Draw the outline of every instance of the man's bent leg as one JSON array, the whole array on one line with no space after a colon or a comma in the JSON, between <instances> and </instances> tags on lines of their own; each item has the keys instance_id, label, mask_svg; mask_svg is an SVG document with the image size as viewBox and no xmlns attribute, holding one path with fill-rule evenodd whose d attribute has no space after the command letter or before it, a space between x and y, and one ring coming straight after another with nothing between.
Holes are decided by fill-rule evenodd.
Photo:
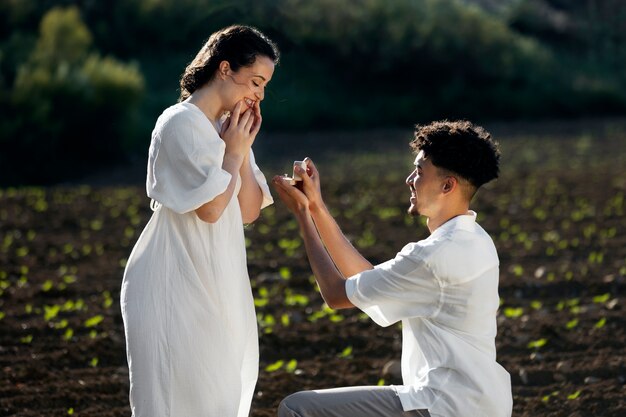
<instances>
[{"instance_id":1,"label":"man's bent leg","mask_svg":"<svg viewBox=\"0 0 626 417\"><path fill-rule=\"evenodd\" d=\"M394 388L389 386L363 386L361 387L350 387L298 392L287 397L281 402L278 411L278 417L382 417L431 417L427 410L419 410L403 411L401 402Z\"/></svg>"}]
</instances>

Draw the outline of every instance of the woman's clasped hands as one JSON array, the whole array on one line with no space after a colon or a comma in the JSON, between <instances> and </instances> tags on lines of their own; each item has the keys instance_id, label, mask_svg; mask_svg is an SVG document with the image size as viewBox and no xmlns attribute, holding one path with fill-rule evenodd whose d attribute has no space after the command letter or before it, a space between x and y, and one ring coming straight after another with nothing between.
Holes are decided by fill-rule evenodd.
<instances>
[{"instance_id":1,"label":"woman's clasped hands","mask_svg":"<svg viewBox=\"0 0 626 417\"><path fill-rule=\"evenodd\" d=\"M221 129L220 136L226 145L225 156L244 158L248 155L251 147L260 129L262 120L259 102L255 102L252 107L248 107L242 100L237 103L231 115L224 122ZM244 107L248 108L242 111Z\"/></svg>"}]
</instances>

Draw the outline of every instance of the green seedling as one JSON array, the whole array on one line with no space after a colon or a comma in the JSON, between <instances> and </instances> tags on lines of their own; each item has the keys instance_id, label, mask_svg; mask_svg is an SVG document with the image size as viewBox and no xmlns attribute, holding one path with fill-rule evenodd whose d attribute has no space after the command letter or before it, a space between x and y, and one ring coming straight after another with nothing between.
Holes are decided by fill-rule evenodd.
<instances>
[{"instance_id":1,"label":"green seedling","mask_svg":"<svg viewBox=\"0 0 626 417\"><path fill-rule=\"evenodd\" d=\"M527 347L533 349L537 349L542 347L546 345L548 341L548 339L544 338L540 338L542 339L535 340L528 343Z\"/></svg>"}]
</instances>

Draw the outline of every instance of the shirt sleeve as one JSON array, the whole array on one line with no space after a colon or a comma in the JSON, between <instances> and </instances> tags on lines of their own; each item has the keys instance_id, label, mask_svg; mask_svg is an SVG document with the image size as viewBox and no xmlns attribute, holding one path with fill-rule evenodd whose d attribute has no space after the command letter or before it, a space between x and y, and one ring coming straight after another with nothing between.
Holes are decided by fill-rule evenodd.
<instances>
[{"instance_id":1,"label":"shirt sleeve","mask_svg":"<svg viewBox=\"0 0 626 417\"><path fill-rule=\"evenodd\" d=\"M411 245L407 245L394 259L378 265L374 269L365 271L347 279L346 286L347 296L353 304L364 312L378 324L384 327L391 325L402 319L413 317L433 317L440 308L443 297L442 286L425 261L415 254L415 250Z\"/></svg>"},{"instance_id":2,"label":"shirt sleeve","mask_svg":"<svg viewBox=\"0 0 626 417\"><path fill-rule=\"evenodd\" d=\"M221 168L225 149L225 144L214 131L202 125L202 121L192 116L179 114L158 126L153 133L148 164L147 193L149 197L178 213L185 213L195 210L224 192L231 180L231 174Z\"/></svg>"},{"instance_id":3,"label":"shirt sleeve","mask_svg":"<svg viewBox=\"0 0 626 417\"><path fill-rule=\"evenodd\" d=\"M250 163L256 180L262 192L263 196L263 200L261 205L261 209L262 209L274 203L270 190L264 175L256 163L254 153L251 148L250 153Z\"/></svg>"}]
</instances>

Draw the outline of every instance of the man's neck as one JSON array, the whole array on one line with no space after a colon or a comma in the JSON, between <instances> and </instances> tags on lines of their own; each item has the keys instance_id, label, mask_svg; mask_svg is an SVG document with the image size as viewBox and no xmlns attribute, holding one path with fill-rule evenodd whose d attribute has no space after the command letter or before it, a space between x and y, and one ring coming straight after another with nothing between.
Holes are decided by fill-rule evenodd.
<instances>
[{"instance_id":1,"label":"man's neck","mask_svg":"<svg viewBox=\"0 0 626 417\"><path fill-rule=\"evenodd\" d=\"M469 207L464 206L458 208L454 210L447 210L434 216L427 217L426 223L429 230L431 234L438 228L450 220L456 217L461 215L465 215L468 213Z\"/></svg>"}]
</instances>

